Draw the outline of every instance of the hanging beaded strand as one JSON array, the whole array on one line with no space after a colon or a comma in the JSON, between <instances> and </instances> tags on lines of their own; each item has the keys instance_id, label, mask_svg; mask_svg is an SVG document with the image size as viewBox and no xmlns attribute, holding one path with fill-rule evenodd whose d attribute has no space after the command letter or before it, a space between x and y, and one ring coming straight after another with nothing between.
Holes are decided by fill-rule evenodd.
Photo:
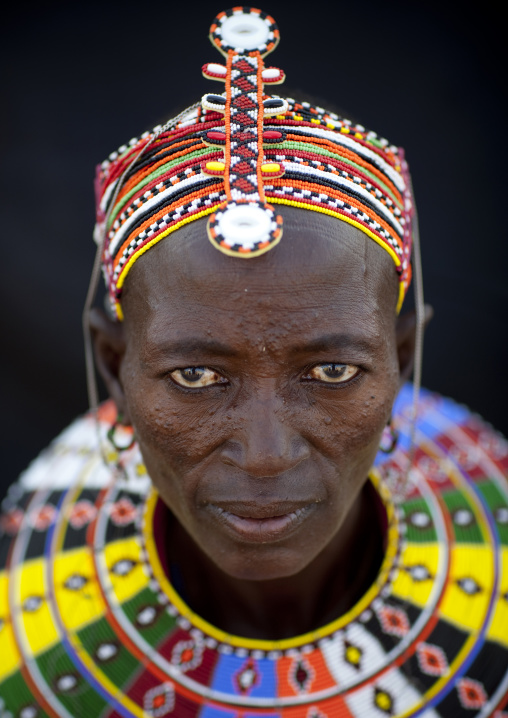
<instances>
[{"instance_id":1,"label":"hanging beaded strand","mask_svg":"<svg viewBox=\"0 0 508 718\"><path fill-rule=\"evenodd\" d=\"M208 145L224 149L223 161L204 161L201 167L202 172L209 175L223 176L227 200L208 219L208 236L214 246L227 255L248 258L259 256L279 243L282 233L282 218L265 200L263 181L283 177L284 167L281 162L265 161L262 144L280 143L285 140L285 131L264 131L264 118L285 113L288 109L288 102L280 97L263 97L263 83L277 84L284 81L284 73L277 68L265 68L263 58L275 48L279 40L279 32L275 22L269 15L253 8L237 8L218 14L211 26L210 39L226 58L226 65L207 63L202 70L206 78L225 81L225 91L222 95L208 93L201 99L204 111L224 113L224 130L216 128L203 133L203 141Z\"/></svg>"}]
</instances>

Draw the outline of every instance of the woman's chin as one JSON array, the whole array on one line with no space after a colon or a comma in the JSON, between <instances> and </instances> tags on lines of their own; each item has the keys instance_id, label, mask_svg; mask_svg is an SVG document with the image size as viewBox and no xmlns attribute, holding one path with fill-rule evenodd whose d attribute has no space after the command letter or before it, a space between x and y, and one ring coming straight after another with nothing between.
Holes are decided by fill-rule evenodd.
<instances>
[{"instance_id":1,"label":"woman's chin","mask_svg":"<svg viewBox=\"0 0 508 718\"><path fill-rule=\"evenodd\" d=\"M230 551L226 558L223 553L219 557L210 556L216 565L222 572L235 579L245 581L271 581L296 575L304 569L312 559L312 557L305 558L299 550L291 550L286 547L268 546L260 547L259 545L249 550Z\"/></svg>"}]
</instances>

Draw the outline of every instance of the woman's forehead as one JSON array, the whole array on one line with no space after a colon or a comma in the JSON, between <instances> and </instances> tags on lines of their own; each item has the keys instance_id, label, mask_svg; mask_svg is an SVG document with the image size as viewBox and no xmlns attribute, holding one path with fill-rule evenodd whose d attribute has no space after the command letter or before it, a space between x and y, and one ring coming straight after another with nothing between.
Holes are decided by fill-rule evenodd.
<instances>
[{"instance_id":1,"label":"woman's forehead","mask_svg":"<svg viewBox=\"0 0 508 718\"><path fill-rule=\"evenodd\" d=\"M395 316L398 280L394 266L388 254L356 228L327 216L289 207L283 207L285 242L267 254L250 261L225 256L215 251L207 239L204 220L194 222L178 231L155 247L134 265L125 287L124 308L127 322L143 320L157 321L157 313L170 312L173 323L179 314L185 316L204 307L212 307L217 311L225 311L240 318L246 316L253 318L253 310L273 314L290 311L299 315L315 306L353 309L359 320L374 309L386 312L391 321Z\"/></svg>"}]
</instances>

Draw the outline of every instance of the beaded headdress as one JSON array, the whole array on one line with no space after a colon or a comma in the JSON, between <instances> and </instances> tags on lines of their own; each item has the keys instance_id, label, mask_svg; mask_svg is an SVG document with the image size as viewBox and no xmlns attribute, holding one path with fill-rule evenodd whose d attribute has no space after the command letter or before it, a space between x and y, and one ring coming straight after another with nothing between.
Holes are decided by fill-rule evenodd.
<instances>
[{"instance_id":1,"label":"beaded headdress","mask_svg":"<svg viewBox=\"0 0 508 718\"><path fill-rule=\"evenodd\" d=\"M239 258L254 258L270 250L282 239L283 223L276 205L285 204L325 213L354 225L383 247L392 256L399 278L399 309L411 279L412 203L409 177L403 151L360 125L310 103L264 94L267 86L285 81L282 69L265 67L264 59L279 43L279 31L273 18L257 9L238 7L219 14L211 25L210 40L225 57L225 64L208 63L202 68L205 77L223 82L226 90L220 94L206 93L200 102L175 118L123 146L98 167L96 240L102 247L102 265L114 314L122 320L121 293L128 272L139 256L181 226L208 215L208 237L220 252Z\"/></svg>"}]
</instances>

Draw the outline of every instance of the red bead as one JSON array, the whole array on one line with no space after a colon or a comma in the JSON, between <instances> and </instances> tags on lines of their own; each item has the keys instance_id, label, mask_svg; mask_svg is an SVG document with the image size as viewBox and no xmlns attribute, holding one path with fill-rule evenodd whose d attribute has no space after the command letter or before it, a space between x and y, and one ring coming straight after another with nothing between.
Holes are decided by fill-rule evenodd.
<instances>
[{"instance_id":1,"label":"red bead","mask_svg":"<svg viewBox=\"0 0 508 718\"><path fill-rule=\"evenodd\" d=\"M274 130L263 131L263 138L268 139L279 139L283 137L282 133Z\"/></svg>"},{"instance_id":2,"label":"red bead","mask_svg":"<svg viewBox=\"0 0 508 718\"><path fill-rule=\"evenodd\" d=\"M210 140L221 140L221 141L225 140L225 133L218 131L208 131L207 134L207 138Z\"/></svg>"}]
</instances>

